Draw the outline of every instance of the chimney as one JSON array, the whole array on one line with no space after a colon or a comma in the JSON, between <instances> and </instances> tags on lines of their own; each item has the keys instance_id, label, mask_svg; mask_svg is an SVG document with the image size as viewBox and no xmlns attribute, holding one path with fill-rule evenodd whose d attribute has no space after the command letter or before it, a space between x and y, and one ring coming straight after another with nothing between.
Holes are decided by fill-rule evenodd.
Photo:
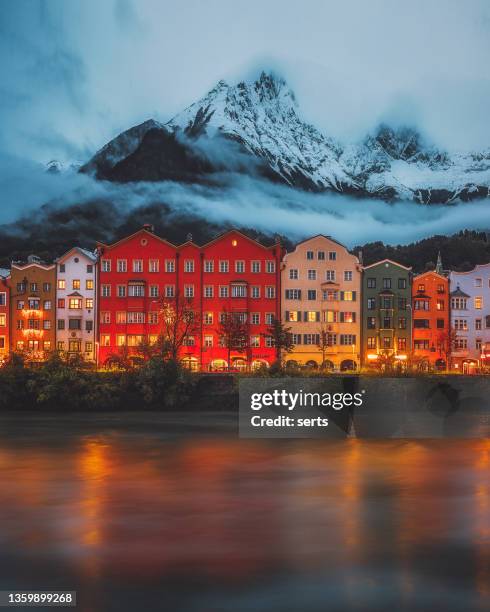
<instances>
[{"instance_id":1,"label":"chimney","mask_svg":"<svg viewBox=\"0 0 490 612\"><path fill-rule=\"evenodd\" d=\"M192 242L193 238L193 237L192 233L188 233L186 237L186 241L188 242Z\"/></svg>"},{"instance_id":2,"label":"chimney","mask_svg":"<svg viewBox=\"0 0 490 612\"><path fill-rule=\"evenodd\" d=\"M363 254L362 250L359 250L358 255L359 262L362 267L363 264Z\"/></svg>"},{"instance_id":3,"label":"chimney","mask_svg":"<svg viewBox=\"0 0 490 612\"><path fill-rule=\"evenodd\" d=\"M146 231L151 232L149 233L154 233L154 226L151 224L147 223L143 225L143 229Z\"/></svg>"},{"instance_id":4,"label":"chimney","mask_svg":"<svg viewBox=\"0 0 490 612\"><path fill-rule=\"evenodd\" d=\"M27 257L27 261L29 264L36 263L34 264L39 264L41 263L41 259L37 256L32 254Z\"/></svg>"}]
</instances>

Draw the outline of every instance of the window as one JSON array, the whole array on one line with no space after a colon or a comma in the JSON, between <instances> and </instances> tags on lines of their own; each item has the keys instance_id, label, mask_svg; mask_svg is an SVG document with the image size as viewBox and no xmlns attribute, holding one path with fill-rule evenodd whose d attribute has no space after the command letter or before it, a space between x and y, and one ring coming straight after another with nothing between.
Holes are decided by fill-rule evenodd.
<instances>
[{"instance_id":1,"label":"window","mask_svg":"<svg viewBox=\"0 0 490 612\"><path fill-rule=\"evenodd\" d=\"M24 329L24 320L20 319L21 320L17 320L17 330L21 330Z\"/></svg>"},{"instance_id":2,"label":"window","mask_svg":"<svg viewBox=\"0 0 490 612\"><path fill-rule=\"evenodd\" d=\"M85 342L85 352L88 353L92 353L93 349L93 343L89 341Z\"/></svg>"},{"instance_id":3,"label":"window","mask_svg":"<svg viewBox=\"0 0 490 612\"><path fill-rule=\"evenodd\" d=\"M184 272L189 273L193 273L194 271L194 260L192 259L188 259L184 260Z\"/></svg>"},{"instance_id":4,"label":"window","mask_svg":"<svg viewBox=\"0 0 490 612\"><path fill-rule=\"evenodd\" d=\"M149 290L149 296L153 298L157 298L159 294L159 289L158 285L150 285Z\"/></svg>"},{"instance_id":5,"label":"window","mask_svg":"<svg viewBox=\"0 0 490 612\"><path fill-rule=\"evenodd\" d=\"M344 281L348 282L353 280L353 273L354 272L346 270L348 271L344 271Z\"/></svg>"},{"instance_id":6,"label":"window","mask_svg":"<svg viewBox=\"0 0 490 612\"><path fill-rule=\"evenodd\" d=\"M397 345L398 343L398 351L405 351L407 347L407 339L405 338L398 338Z\"/></svg>"},{"instance_id":7,"label":"window","mask_svg":"<svg viewBox=\"0 0 490 612\"><path fill-rule=\"evenodd\" d=\"M93 273L93 265L91 264L87 264L86 268L86 272L90 274Z\"/></svg>"},{"instance_id":8,"label":"window","mask_svg":"<svg viewBox=\"0 0 490 612\"><path fill-rule=\"evenodd\" d=\"M476 339L475 342L475 348L480 351L481 351L482 347L482 340L480 339Z\"/></svg>"},{"instance_id":9,"label":"window","mask_svg":"<svg viewBox=\"0 0 490 612\"><path fill-rule=\"evenodd\" d=\"M126 273L127 271L127 259L118 259L117 262L117 272L122 273Z\"/></svg>"},{"instance_id":10,"label":"window","mask_svg":"<svg viewBox=\"0 0 490 612\"><path fill-rule=\"evenodd\" d=\"M467 319L461 319L457 318L459 319L454 319L454 326L455 330L462 331L467 331L468 328Z\"/></svg>"},{"instance_id":11,"label":"window","mask_svg":"<svg viewBox=\"0 0 490 612\"><path fill-rule=\"evenodd\" d=\"M64 347L65 345L64 341L58 341L57 344L57 350L60 351L64 351Z\"/></svg>"},{"instance_id":12,"label":"window","mask_svg":"<svg viewBox=\"0 0 490 612\"><path fill-rule=\"evenodd\" d=\"M308 345L316 345L320 343L320 339L319 334L304 334L303 337L303 344Z\"/></svg>"},{"instance_id":13,"label":"window","mask_svg":"<svg viewBox=\"0 0 490 612\"><path fill-rule=\"evenodd\" d=\"M102 297L110 297L111 295L111 285L105 284L104 283L101 287L101 293Z\"/></svg>"},{"instance_id":14,"label":"window","mask_svg":"<svg viewBox=\"0 0 490 612\"><path fill-rule=\"evenodd\" d=\"M57 308L60 309L64 309L65 307L65 299L61 298L57 300Z\"/></svg>"},{"instance_id":15,"label":"window","mask_svg":"<svg viewBox=\"0 0 490 612\"><path fill-rule=\"evenodd\" d=\"M237 298L241 298L246 297L246 285L238 284L232 284L231 289L231 293L232 297Z\"/></svg>"},{"instance_id":16,"label":"window","mask_svg":"<svg viewBox=\"0 0 490 612\"><path fill-rule=\"evenodd\" d=\"M326 290L328 291L323 291L323 300L330 301L337 301L338 299L338 291L334 290Z\"/></svg>"},{"instance_id":17,"label":"window","mask_svg":"<svg viewBox=\"0 0 490 612\"><path fill-rule=\"evenodd\" d=\"M93 309L94 306L94 302L93 298L87 298L86 297L85 304L86 309Z\"/></svg>"},{"instance_id":18,"label":"window","mask_svg":"<svg viewBox=\"0 0 490 612\"><path fill-rule=\"evenodd\" d=\"M260 323L260 313L251 313L251 324L255 325L259 325Z\"/></svg>"},{"instance_id":19,"label":"window","mask_svg":"<svg viewBox=\"0 0 490 612\"><path fill-rule=\"evenodd\" d=\"M203 318L203 323L206 325L211 325L213 324L214 316L212 312L205 312Z\"/></svg>"},{"instance_id":20,"label":"window","mask_svg":"<svg viewBox=\"0 0 490 612\"><path fill-rule=\"evenodd\" d=\"M398 278L398 289L406 289L407 285L407 280L404 278Z\"/></svg>"},{"instance_id":21,"label":"window","mask_svg":"<svg viewBox=\"0 0 490 612\"><path fill-rule=\"evenodd\" d=\"M445 301L441 299L437 299L436 305L436 309L439 311L444 311L445 309Z\"/></svg>"},{"instance_id":22,"label":"window","mask_svg":"<svg viewBox=\"0 0 490 612\"><path fill-rule=\"evenodd\" d=\"M252 335L250 338L250 346L253 348L259 348L260 346L260 336L258 335Z\"/></svg>"},{"instance_id":23,"label":"window","mask_svg":"<svg viewBox=\"0 0 490 612\"><path fill-rule=\"evenodd\" d=\"M251 269L252 273L260 273L261 269L261 262L259 261L252 261L251 264Z\"/></svg>"},{"instance_id":24,"label":"window","mask_svg":"<svg viewBox=\"0 0 490 612\"><path fill-rule=\"evenodd\" d=\"M153 311L148 314L148 323L154 325L158 323L158 312L154 311Z\"/></svg>"},{"instance_id":25,"label":"window","mask_svg":"<svg viewBox=\"0 0 490 612\"><path fill-rule=\"evenodd\" d=\"M175 286L173 285L166 285L165 288L165 297L167 298L171 298L175 297Z\"/></svg>"},{"instance_id":26,"label":"window","mask_svg":"<svg viewBox=\"0 0 490 612\"><path fill-rule=\"evenodd\" d=\"M133 259L132 266L132 271L135 273L139 273L143 272L143 260L141 259Z\"/></svg>"},{"instance_id":27,"label":"window","mask_svg":"<svg viewBox=\"0 0 490 612\"><path fill-rule=\"evenodd\" d=\"M445 286L442 284L438 284L437 287L437 292L440 293L445 293Z\"/></svg>"},{"instance_id":28,"label":"window","mask_svg":"<svg viewBox=\"0 0 490 612\"><path fill-rule=\"evenodd\" d=\"M139 335L131 334L127 336L127 345L130 347L135 347L141 345L143 341L143 335Z\"/></svg>"},{"instance_id":29,"label":"window","mask_svg":"<svg viewBox=\"0 0 490 612\"><path fill-rule=\"evenodd\" d=\"M228 287L228 286L219 285L219 297L222 298L226 298L229 296Z\"/></svg>"},{"instance_id":30,"label":"window","mask_svg":"<svg viewBox=\"0 0 490 612\"><path fill-rule=\"evenodd\" d=\"M436 325L437 329L443 329L445 328L445 324L444 319L437 319Z\"/></svg>"},{"instance_id":31,"label":"window","mask_svg":"<svg viewBox=\"0 0 490 612\"><path fill-rule=\"evenodd\" d=\"M6 327L6 315L2 313L0 313L0 327Z\"/></svg>"},{"instance_id":32,"label":"window","mask_svg":"<svg viewBox=\"0 0 490 612\"><path fill-rule=\"evenodd\" d=\"M429 309L429 300L415 299L415 310L423 310L428 311Z\"/></svg>"},{"instance_id":33,"label":"window","mask_svg":"<svg viewBox=\"0 0 490 612\"><path fill-rule=\"evenodd\" d=\"M227 260L220 260L219 263L219 272L222 273L228 273L229 271L229 261Z\"/></svg>"},{"instance_id":34,"label":"window","mask_svg":"<svg viewBox=\"0 0 490 612\"><path fill-rule=\"evenodd\" d=\"M91 279L87 279L86 282L86 290L93 290L94 286L94 281Z\"/></svg>"},{"instance_id":35,"label":"window","mask_svg":"<svg viewBox=\"0 0 490 612\"><path fill-rule=\"evenodd\" d=\"M337 257L337 253L334 251L330 251L328 255L329 262L330 261L336 261Z\"/></svg>"},{"instance_id":36,"label":"window","mask_svg":"<svg viewBox=\"0 0 490 612\"><path fill-rule=\"evenodd\" d=\"M65 273L65 268L66 270L65 264L60 264L59 267L59 272L61 273Z\"/></svg>"},{"instance_id":37,"label":"window","mask_svg":"<svg viewBox=\"0 0 490 612\"><path fill-rule=\"evenodd\" d=\"M110 345L110 335L108 334L103 334L99 337L101 338L101 346L105 347L109 347Z\"/></svg>"},{"instance_id":38,"label":"window","mask_svg":"<svg viewBox=\"0 0 490 612\"><path fill-rule=\"evenodd\" d=\"M300 320L301 320L301 312L295 311L286 311L286 313L285 317L287 322L296 322Z\"/></svg>"},{"instance_id":39,"label":"window","mask_svg":"<svg viewBox=\"0 0 490 612\"><path fill-rule=\"evenodd\" d=\"M81 350L81 341L79 340L74 340L70 339L68 342L68 351L71 352L80 352Z\"/></svg>"},{"instance_id":40,"label":"window","mask_svg":"<svg viewBox=\"0 0 490 612\"><path fill-rule=\"evenodd\" d=\"M126 297L126 286L124 285L117 285L117 297Z\"/></svg>"},{"instance_id":41,"label":"window","mask_svg":"<svg viewBox=\"0 0 490 612\"><path fill-rule=\"evenodd\" d=\"M25 302L22 300L18 300L17 303L17 310L23 310L25 305Z\"/></svg>"},{"instance_id":42,"label":"window","mask_svg":"<svg viewBox=\"0 0 490 612\"><path fill-rule=\"evenodd\" d=\"M252 286L252 293L251 297L255 299L261 298L260 297L261 293L260 290L260 286Z\"/></svg>"},{"instance_id":43,"label":"window","mask_svg":"<svg viewBox=\"0 0 490 612\"><path fill-rule=\"evenodd\" d=\"M271 348L274 347L274 339L272 336L268 335L266 336L265 337L265 345L267 348Z\"/></svg>"},{"instance_id":44,"label":"window","mask_svg":"<svg viewBox=\"0 0 490 612\"><path fill-rule=\"evenodd\" d=\"M127 320L126 313L125 311L120 311L116 312L116 323L119 324L125 324Z\"/></svg>"},{"instance_id":45,"label":"window","mask_svg":"<svg viewBox=\"0 0 490 612\"><path fill-rule=\"evenodd\" d=\"M382 309L388 309L388 310L392 309L393 305L392 299L391 297L383 296L381 299L381 305L380 305Z\"/></svg>"},{"instance_id":46,"label":"window","mask_svg":"<svg viewBox=\"0 0 490 612\"><path fill-rule=\"evenodd\" d=\"M77 298L69 298L69 309L81 309L82 307L82 298L75 297Z\"/></svg>"},{"instance_id":47,"label":"window","mask_svg":"<svg viewBox=\"0 0 490 612\"><path fill-rule=\"evenodd\" d=\"M314 252L309 250L306 253L306 259L309 260L313 260L314 258Z\"/></svg>"},{"instance_id":48,"label":"window","mask_svg":"<svg viewBox=\"0 0 490 612\"><path fill-rule=\"evenodd\" d=\"M320 313L316 311L308 311L304 314L306 314L306 321L309 322L316 322L320 320Z\"/></svg>"},{"instance_id":49,"label":"window","mask_svg":"<svg viewBox=\"0 0 490 612\"><path fill-rule=\"evenodd\" d=\"M274 321L275 316L274 313L266 313L265 318L265 323L268 325L272 325Z\"/></svg>"},{"instance_id":50,"label":"window","mask_svg":"<svg viewBox=\"0 0 490 612\"><path fill-rule=\"evenodd\" d=\"M0 292L0 306L5 306L6 304L6 293L4 292Z\"/></svg>"},{"instance_id":51,"label":"window","mask_svg":"<svg viewBox=\"0 0 490 612\"><path fill-rule=\"evenodd\" d=\"M307 273L307 276L308 280L316 280L317 278L317 274L316 269L309 269Z\"/></svg>"},{"instance_id":52,"label":"window","mask_svg":"<svg viewBox=\"0 0 490 612\"><path fill-rule=\"evenodd\" d=\"M205 335L204 338L204 346L207 347L213 347L213 336L211 335Z\"/></svg>"},{"instance_id":53,"label":"window","mask_svg":"<svg viewBox=\"0 0 490 612\"><path fill-rule=\"evenodd\" d=\"M407 298L403 298L399 297L398 300L398 309L401 310L407 310Z\"/></svg>"},{"instance_id":54,"label":"window","mask_svg":"<svg viewBox=\"0 0 490 612\"><path fill-rule=\"evenodd\" d=\"M490 328L490 315L487 315L485 318L485 326L487 329Z\"/></svg>"},{"instance_id":55,"label":"window","mask_svg":"<svg viewBox=\"0 0 490 612\"><path fill-rule=\"evenodd\" d=\"M474 308L477 309L482 309L483 302L483 298L480 296L476 296L474 299Z\"/></svg>"},{"instance_id":56,"label":"window","mask_svg":"<svg viewBox=\"0 0 490 612\"><path fill-rule=\"evenodd\" d=\"M51 300L45 300L43 303L43 309L46 310L51 310L52 308L52 304Z\"/></svg>"},{"instance_id":57,"label":"window","mask_svg":"<svg viewBox=\"0 0 490 612\"><path fill-rule=\"evenodd\" d=\"M326 322L330 323L334 323L338 322L339 318L339 313L336 311L330 310L328 310L323 312L323 321Z\"/></svg>"},{"instance_id":58,"label":"window","mask_svg":"<svg viewBox=\"0 0 490 612\"><path fill-rule=\"evenodd\" d=\"M33 330L39 330L40 328L40 320L38 319L28 319L28 329Z\"/></svg>"},{"instance_id":59,"label":"window","mask_svg":"<svg viewBox=\"0 0 490 612\"><path fill-rule=\"evenodd\" d=\"M416 329L429 329L430 327L430 321L427 319L414 319L413 323L413 327Z\"/></svg>"},{"instance_id":60,"label":"window","mask_svg":"<svg viewBox=\"0 0 490 612\"><path fill-rule=\"evenodd\" d=\"M286 289L285 292L285 299L290 300L300 300L301 298L301 290L299 289Z\"/></svg>"},{"instance_id":61,"label":"window","mask_svg":"<svg viewBox=\"0 0 490 612\"><path fill-rule=\"evenodd\" d=\"M367 309L370 310L374 310L376 307L376 298L368 298L367 301Z\"/></svg>"},{"instance_id":62,"label":"window","mask_svg":"<svg viewBox=\"0 0 490 612\"><path fill-rule=\"evenodd\" d=\"M66 281L63 279L59 279L58 282L58 290L65 290L66 288Z\"/></svg>"},{"instance_id":63,"label":"window","mask_svg":"<svg viewBox=\"0 0 490 612\"><path fill-rule=\"evenodd\" d=\"M106 259L102 259L101 264L102 273L103 272L111 272L111 260Z\"/></svg>"},{"instance_id":64,"label":"window","mask_svg":"<svg viewBox=\"0 0 490 612\"><path fill-rule=\"evenodd\" d=\"M271 261L269 259L266 263L266 272L269 273L275 273L276 269L276 265L275 261Z\"/></svg>"},{"instance_id":65,"label":"window","mask_svg":"<svg viewBox=\"0 0 490 612\"><path fill-rule=\"evenodd\" d=\"M382 345L384 349L390 349L392 345L391 341L391 337L386 336L382 338Z\"/></svg>"},{"instance_id":66,"label":"window","mask_svg":"<svg viewBox=\"0 0 490 612\"><path fill-rule=\"evenodd\" d=\"M317 259L321 261L324 261L325 259L325 252L323 251L318 251L317 254Z\"/></svg>"},{"instance_id":67,"label":"window","mask_svg":"<svg viewBox=\"0 0 490 612\"><path fill-rule=\"evenodd\" d=\"M311 301L312 300L316 300L317 298L317 291L315 290L308 290L307 293L307 299Z\"/></svg>"},{"instance_id":68,"label":"window","mask_svg":"<svg viewBox=\"0 0 490 612\"><path fill-rule=\"evenodd\" d=\"M327 281L334 282L336 279L336 275L335 270L326 270L325 276Z\"/></svg>"},{"instance_id":69,"label":"window","mask_svg":"<svg viewBox=\"0 0 490 612\"><path fill-rule=\"evenodd\" d=\"M416 339L418 340L414 340L414 349L417 350L429 350L430 346L429 345L429 340L427 339L422 339L424 340Z\"/></svg>"},{"instance_id":70,"label":"window","mask_svg":"<svg viewBox=\"0 0 490 612\"><path fill-rule=\"evenodd\" d=\"M214 271L214 260L205 260L204 263L204 272L209 273L213 273Z\"/></svg>"},{"instance_id":71,"label":"window","mask_svg":"<svg viewBox=\"0 0 490 612\"><path fill-rule=\"evenodd\" d=\"M405 317L399 317L398 322L398 328L401 329L406 329L407 327L407 318Z\"/></svg>"},{"instance_id":72,"label":"window","mask_svg":"<svg viewBox=\"0 0 490 612\"><path fill-rule=\"evenodd\" d=\"M183 340L183 346L194 346L195 344L195 340L194 336L187 335Z\"/></svg>"},{"instance_id":73,"label":"window","mask_svg":"<svg viewBox=\"0 0 490 612\"><path fill-rule=\"evenodd\" d=\"M120 347L126 345L126 335L122 334L116 334L116 346Z\"/></svg>"},{"instance_id":74,"label":"window","mask_svg":"<svg viewBox=\"0 0 490 612\"><path fill-rule=\"evenodd\" d=\"M391 317L387 316L385 316L384 318L383 316L382 328L385 329L392 329L392 321Z\"/></svg>"},{"instance_id":75,"label":"window","mask_svg":"<svg viewBox=\"0 0 490 612\"><path fill-rule=\"evenodd\" d=\"M174 273L175 271L175 260L173 259L169 259L165 260L165 272L170 273Z\"/></svg>"},{"instance_id":76,"label":"window","mask_svg":"<svg viewBox=\"0 0 490 612\"><path fill-rule=\"evenodd\" d=\"M267 286L266 289L266 297L270 299L274 299L276 294L275 290L275 286Z\"/></svg>"},{"instance_id":77,"label":"window","mask_svg":"<svg viewBox=\"0 0 490 612\"><path fill-rule=\"evenodd\" d=\"M421 292L425 292L425 284L419 284L418 287L418 291Z\"/></svg>"},{"instance_id":78,"label":"window","mask_svg":"<svg viewBox=\"0 0 490 612\"><path fill-rule=\"evenodd\" d=\"M367 337L367 348L370 349L375 349L376 347L376 337L375 337L369 336L371 337Z\"/></svg>"},{"instance_id":79,"label":"window","mask_svg":"<svg viewBox=\"0 0 490 612\"><path fill-rule=\"evenodd\" d=\"M356 335L352 334L340 334L340 345L345 346L352 346L356 344Z\"/></svg>"},{"instance_id":80,"label":"window","mask_svg":"<svg viewBox=\"0 0 490 612\"><path fill-rule=\"evenodd\" d=\"M352 291L344 291L342 292L341 293L341 301L355 301L356 296L356 292Z\"/></svg>"},{"instance_id":81,"label":"window","mask_svg":"<svg viewBox=\"0 0 490 612\"><path fill-rule=\"evenodd\" d=\"M74 279L72 282L72 289L75 290L80 290L80 280L78 279Z\"/></svg>"},{"instance_id":82,"label":"window","mask_svg":"<svg viewBox=\"0 0 490 612\"><path fill-rule=\"evenodd\" d=\"M299 278L298 269L290 269L289 272L289 279L292 280L298 280Z\"/></svg>"},{"instance_id":83,"label":"window","mask_svg":"<svg viewBox=\"0 0 490 612\"><path fill-rule=\"evenodd\" d=\"M370 277L372 278L367 278L367 288L376 288L376 278L374 278Z\"/></svg>"},{"instance_id":84,"label":"window","mask_svg":"<svg viewBox=\"0 0 490 612\"><path fill-rule=\"evenodd\" d=\"M102 311L100 314L100 320L101 324L110 324L111 320L111 312L109 311Z\"/></svg>"},{"instance_id":85,"label":"window","mask_svg":"<svg viewBox=\"0 0 490 612\"><path fill-rule=\"evenodd\" d=\"M466 350L467 348L467 338L456 338L454 342L455 348L457 350Z\"/></svg>"},{"instance_id":86,"label":"window","mask_svg":"<svg viewBox=\"0 0 490 612\"><path fill-rule=\"evenodd\" d=\"M245 262L242 260L236 260L235 263L235 272L241 274L245 272Z\"/></svg>"},{"instance_id":87,"label":"window","mask_svg":"<svg viewBox=\"0 0 490 612\"><path fill-rule=\"evenodd\" d=\"M93 329L93 321L91 320L86 320L85 325L85 327L86 331L91 332Z\"/></svg>"},{"instance_id":88,"label":"window","mask_svg":"<svg viewBox=\"0 0 490 612\"><path fill-rule=\"evenodd\" d=\"M51 290L51 283L47 282L46 282L44 283L43 284L43 292L50 292Z\"/></svg>"},{"instance_id":89,"label":"window","mask_svg":"<svg viewBox=\"0 0 490 612\"><path fill-rule=\"evenodd\" d=\"M475 287L482 287L482 278L476 278L475 281Z\"/></svg>"},{"instance_id":90,"label":"window","mask_svg":"<svg viewBox=\"0 0 490 612\"><path fill-rule=\"evenodd\" d=\"M21 294L25 293L26 289L26 284L21 282L22 283L17 283L17 287L16 285L17 291L20 295Z\"/></svg>"},{"instance_id":91,"label":"window","mask_svg":"<svg viewBox=\"0 0 490 612\"><path fill-rule=\"evenodd\" d=\"M187 298L193 298L194 296L194 285L189 284L184 286L184 296Z\"/></svg>"},{"instance_id":92,"label":"window","mask_svg":"<svg viewBox=\"0 0 490 612\"><path fill-rule=\"evenodd\" d=\"M392 279L390 278L383 278L383 289L391 289L392 283Z\"/></svg>"},{"instance_id":93,"label":"window","mask_svg":"<svg viewBox=\"0 0 490 612\"><path fill-rule=\"evenodd\" d=\"M70 330L81 330L81 319L79 318L70 318L68 322L69 325L68 326Z\"/></svg>"},{"instance_id":94,"label":"window","mask_svg":"<svg viewBox=\"0 0 490 612\"><path fill-rule=\"evenodd\" d=\"M158 273L159 271L159 260L157 259L150 259L149 262L149 272L152 273Z\"/></svg>"},{"instance_id":95,"label":"window","mask_svg":"<svg viewBox=\"0 0 490 612\"><path fill-rule=\"evenodd\" d=\"M367 317L367 328L370 329L375 329L376 327L376 318L374 317Z\"/></svg>"},{"instance_id":96,"label":"window","mask_svg":"<svg viewBox=\"0 0 490 612\"><path fill-rule=\"evenodd\" d=\"M451 299L451 306L453 310L466 310L467 308L467 298L456 297Z\"/></svg>"},{"instance_id":97,"label":"window","mask_svg":"<svg viewBox=\"0 0 490 612\"><path fill-rule=\"evenodd\" d=\"M339 314L341 323L355 323L356 319L356 313L354 312L344 311L346 312L340 312Z\"/></svg>"},{"instance_id":98,"label":"window","mask_svg":"<svg viewBox=\"0 0 490 612\"><path fill-rule=\"evenodd\" d=\"M141 324L145 323L145 313L143 312L136 312L132 311L134 312L127 312L127 323L130 324Z\"/></svg>"},{"instance_id":99,"label":"window","mask_svg":"<svg viewBox=\"0 0 490 612\"><path fill-rule=\"evenodd\" d=\"M214 295L214 286L212 285L205 285L204 288L204 297L207 298L212 298Z\"/></svg>"},{"instance_id":100,"label":"window","mask_svg":"<svg viewBox=\"0 0 490 612\"><path fill-rule=\"evenodd\" d=\"M30 285L30 291L34 293L37 292L38 288L38 284L36 282L32 282Z\"/></svg>"},{"instance_id":101,"label":"window","mask_svg":"<svg viewBox=\"0 0 490 612\"><path fill-rule=\"evenodd\" d=\"M35 299L31 298L29 299L28 300L28 308L31 310L39 310L40 308L40 301L39 299Z\"/></svg>"},{"instance_id":102,"label":"window","mask_svg":"<svg viewBox=\"0 0 490 612\"><path fill-rule=\"evenodd\" d=\"M144 297L145 293L145 289L144 285L140 284L130 284L128 287L128 296L131 297Z\"/></svg>"}]
</instances>

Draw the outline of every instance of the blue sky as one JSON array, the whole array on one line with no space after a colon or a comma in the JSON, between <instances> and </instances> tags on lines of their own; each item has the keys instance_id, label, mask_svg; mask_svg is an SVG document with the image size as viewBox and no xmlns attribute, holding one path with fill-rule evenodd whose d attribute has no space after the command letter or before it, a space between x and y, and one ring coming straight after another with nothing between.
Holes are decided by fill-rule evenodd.
<instances>
[{"instance_id":1,"label":"blue sky","mask_svg":"<svg viewBox=\"0 0 490 612\"><path fill-rule=\"evenodd\" d=\"M0 16L0 151L42 163L52 158L84 160L118 132L151 116L165 121L211 88L221 77L233 82L270 66L283 73L295 91L303 113L329 135L355 141L382 119L417 124L436 144L451 149L479 149L490 146L490 124L486 117L490 103L490 3L484 1L424 0L329 1L223 0L168 2L157 0L3 0Z\"/></svg>"}]
</instances>

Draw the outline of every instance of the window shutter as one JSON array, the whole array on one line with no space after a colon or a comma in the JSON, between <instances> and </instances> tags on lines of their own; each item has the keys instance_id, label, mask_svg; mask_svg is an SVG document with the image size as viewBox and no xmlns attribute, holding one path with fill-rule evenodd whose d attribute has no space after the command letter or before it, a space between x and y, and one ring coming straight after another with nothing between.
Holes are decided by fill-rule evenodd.
<instances>
[{"instance_id":1,"label":"window shutter","mask_svg":"<svg viewBox=\"0 0 490 612\"><path fill-rule=\"evenodd\" d=\"M340 300L343 301L344 301L344 291L340 291Z\"/></svg>"},{"instance_id":2,"label":"window shutter","mask_svg":"<svg viewBox=\"0 0 490 612\"><path fill-rule=\"evenodd\" d=\"M356 314L354 311L352 314L352 320L354 324L356 321Z\"/></svg>"},{"instance_id":3,"label":"window shutter","mask_svg":"<svg viewBox=\"0 0 490 612\"><path fill-rule=\"evenodd\" d=\"M356 301L356 293L357 293L356 291L352 291L352 301Z\"/></svg>"},{"instance_id":4,"label":"window shutter","mask_svg":"<svg viewBox=\"0 0 490 612\"><path fill-rule=\"evenodd\" d=\"M339 314L340 318L340 322L343 323L344 321L344 313L342 310Z\"/></svg>"},{"instance_id":5,"label":"window shutter","mask_svg":"<svg viewBox=\"0 0 490 612\"><path fill-rule=\"evenodd\" d=\"M301 344L301 334L297 334L296 336L296 340L297 340L295 344L297 344L295 345Z\"/></svg>"},{"instance_id":6,"label":"window shutter","mask_svg":"<svg viewBox=\"0 0 490 612\"><path fill-rule=\"evenodd\" d=\"M316 311L316 321L319 322L320 320L320 312L318 311Z\"/></svg>"},{"instance_id":7,"label":"window shutter","mask_svg":"<svg viewBox=\"0 0 490 612\"><path fill-rule=\"evenodd\" d=\"M301 311L297 311L297 319L299 323L301 320Z\"/></svg>"},{"instance_id":8,"label":"window shutter","mask_svg":"<svg viewBox=\"0 0 490 612\"><path fill-rule=\"evenodd\" d=\"M320 343L320 334L315 334L315 342L318 346Z\"/></svg>"},{"instance_id":9,"label":"window shutter","mask_svg":"<svg viewBox=\"0 0 490 612\"><path fill-rule=\"evenodd\" d=\"M298 299L301 299L301 290L298 290Z\"/></svg>"},{"instance_id":10,"label":"window shutter","mask_svg":"<svg viewBox=\"0 0 490 612\"><path fill-rule=\"evenodd\" d=\"M290 311L285 311L285 316L286 322L289 322L290 321L289 312Z\"/></svg>"},{"instance_id":11,"label":"window shutter","mask_svg":"<svg viewBox=\"0 0 490 612\"><path fill-rule=\"evenodd\" d=\"M308 318L308 314L307 311L304 311L303 314L303 321L306 322L307 322Z\"/></svg>"}]
</instances>

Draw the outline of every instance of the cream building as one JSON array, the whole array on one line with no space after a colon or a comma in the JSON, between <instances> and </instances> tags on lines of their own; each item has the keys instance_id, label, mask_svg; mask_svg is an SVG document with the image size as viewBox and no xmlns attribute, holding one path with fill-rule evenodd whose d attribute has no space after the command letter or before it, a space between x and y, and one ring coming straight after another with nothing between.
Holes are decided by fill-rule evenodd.
<instances>
[{"instance_id":1,"label":"cream building","mask_svg":"<svg viewBox=\"0 0 490 612\"><path fill-rule=\"evenodd\" d=\"M281 306L283 323L292 330L295 350L284 357L290 365L304 365L311 368L324 368L332 370L350 370L359 368L360 358L361 303L360 295L361 281L361 266L357 257L349 253L345 246L327 236L318 235L298 244L293 252L286 254L283 260L281 276L282 293Z\"/></svg>"}]
</instances>

